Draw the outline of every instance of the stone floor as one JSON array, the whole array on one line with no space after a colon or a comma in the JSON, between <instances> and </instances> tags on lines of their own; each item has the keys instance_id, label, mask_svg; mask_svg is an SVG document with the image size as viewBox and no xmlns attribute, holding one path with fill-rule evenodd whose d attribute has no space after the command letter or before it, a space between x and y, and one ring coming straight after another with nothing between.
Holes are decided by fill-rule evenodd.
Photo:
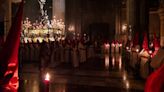
<instances>
[{"instance_id":1,"label":"stone floor","mask_svg":"<svg viewBox=\"0 0 164 92\"><path fill-rule=\"evenodd\" d=\"M113 56L102 58L104 57L96 57L88 59L86 62L82 63L79 64L81 65L77 68L73 68L71 63L62 63L59 65L55 67L51 67L49 70L51 77L50 85L49 90L51 92L143 92L145 80L138 78L134 75L134 71L133 71L129 68L127 72L127 67L125 70L125 65L127 65L127 64L126 60L122 60L122 59L121 55L111 55ZM39 85L38 80L38 73L37 68L34 72L35 68L33 71L29 72L28 69L24 69L23 74L23 79L25 80L24 85L24 91L20 91L23 92L40 92L38 91ZM30 64L29 67L30 65L32 69L32 67Z\"/></svg>"}]
</instances>

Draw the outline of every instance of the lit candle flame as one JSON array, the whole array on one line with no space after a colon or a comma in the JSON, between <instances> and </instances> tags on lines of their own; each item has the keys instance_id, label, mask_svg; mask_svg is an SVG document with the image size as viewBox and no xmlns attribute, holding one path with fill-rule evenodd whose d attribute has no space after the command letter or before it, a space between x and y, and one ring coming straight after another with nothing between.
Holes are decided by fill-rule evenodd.
<instances>
[{"instance_id":1,"label":"lit candle flame","mask_svg":"<svg viewBox=\"0 0 164 92\"><path fill-rule=\"evenodd\" d=\"M152 51L150 49L149 54L152 54Z\"/></svg>"},{"instance_id":2,"label":"lit candle flame","mask_svg":"<svg viewBox=\"0 0 164 92\"><path fill-rule=\"evenodd\" d=\"M46 73L45 78L46 81L50 81L50 77L49 73Z\"/></svg>"}]
</instances>

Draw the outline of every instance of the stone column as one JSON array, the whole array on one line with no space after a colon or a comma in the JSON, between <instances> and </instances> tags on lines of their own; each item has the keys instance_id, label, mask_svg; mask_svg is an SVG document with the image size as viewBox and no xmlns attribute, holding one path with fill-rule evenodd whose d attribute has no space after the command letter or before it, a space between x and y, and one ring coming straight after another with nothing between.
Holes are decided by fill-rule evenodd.
<instances>
[{"instance_id":1,"label":"stone column","mask_svg":"<svg viewBox=\"0 0 164 92\"><path fill-rule=\"evenodd\" d=\"M120 39L121 27L121 5L118 1L116 9L116 17L115 21L116 25L115 23L116 27L115 30L116 28L115 35L116 33L116 38L114 39L119 40Z\"/></svg>"},{"instance_id":2,"label":"stone column","mask_svg":"<svg viewBox=\"0 0 164 92\"><path fill-rule=\"evenodd\" d=\"M138 32L140 37L139 38L139 45L142 46L143 37L143 33L146 32L147 34L149 30L148 29L148 24L149 20L148 22L149 16L149 11L148 4L148 0L127 0L127 21L129 26L131 26L132 33L132 37L134 37L135 33Z\"/></svg>"},{"instance_id":3,"label":"stone column","mask_svg":"<svg viewBox=\"0 0 164 92\"><path fill-rule=\"evenodd\" d=\"M160 43L161 47L164 47L164 0L163 1L162 3L162 0L161 1L161 6L159 10L160 22Z\"/></svg>"},{"instance_id":4,"label":"stone column","mask_svg":"<svg viewBox=\"0 0 164 92\"><path fill-rule=\"evenodd\" d=\"M140 16L140 31L141 33L146 32L147 34L149 30L148 29L149 15L149 10L148 6L149 8L148 4L148 0L140 0L140 5L139 3L140 7L140 14L139 12Z\"/></svg>"},{"instance_id":5,"label":"stone column","mask_svg":"<svg viewBox=\"0 0 164 92\"><path fill-rule=\"evenodd\" d=\"M127 0L127 21L128 31L130 31L130 28L129 28L131 25L132 35L133 38L134 33L139 30L137 30L139 27L138 28L139 24L139 6L138 2L140 1L136 0Z\"/></svg>"},{"instance_id":6,"label":"stone column","mask_svg":"<svg viewBox=\"0 0 164 92\"><path fill-rule=\"evenodd\" d=\"M147 0L138 0L139 2L139 20L140 18L139 23L139 43L141 47L143 43L144 33L148 34L147 35L149 41L149 25L148 27L149 21L149 4L148 6L149 1Z\"/></svg>"},{"instance_id":7,"label":"stone column","mask_svg":"<svg viewBox=\"0 0 164 92\"><path fill-rule=\"evenodd\" d=\"M4 34L5 38L5 40L7 36L11 26L12 20L12 14L11 16L12 9L11 4L12 6L12 1L10 0L6 0L6 6L5 19L5 30Z\"/></svg>"}]
</instances>

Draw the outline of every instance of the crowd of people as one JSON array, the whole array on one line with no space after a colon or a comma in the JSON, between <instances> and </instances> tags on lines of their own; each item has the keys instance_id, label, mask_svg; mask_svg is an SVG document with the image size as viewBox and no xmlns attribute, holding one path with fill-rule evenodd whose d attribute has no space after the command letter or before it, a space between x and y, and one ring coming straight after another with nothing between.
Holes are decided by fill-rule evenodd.
<instances>
[{"instance_id":1,"label":"crowd of people","mask_svg":"<svg viewBox=\"0 0 164 92\"><path fill-rule=\"evenodd\" d=\"M88 58L94 57L95 53L101 53L101 46L104 44L96 41L92 42L87 38L83 37L83 39L76 39L78 38L72 39L67 39L67 38L62 40L48 41L50 42L43 41L41 44L38 40L36 43L30 42L32 43L26 42L28 43L21 43L20 46L20 53L19 55L20 61L27 62L37 62L41 64L41 67L47 67L50 65L55 66L60 63L64 62L69 63L71 63L73 67L78 67L79 65L79 63L83 63L83 62L87 61ZM99 43L101 44L96 44Z\"/></svg>"}]
</instances>

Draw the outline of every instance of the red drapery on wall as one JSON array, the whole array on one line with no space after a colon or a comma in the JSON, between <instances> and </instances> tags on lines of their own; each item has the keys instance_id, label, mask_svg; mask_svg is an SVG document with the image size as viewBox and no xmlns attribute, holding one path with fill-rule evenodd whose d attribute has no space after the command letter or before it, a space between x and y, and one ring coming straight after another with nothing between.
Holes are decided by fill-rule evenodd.
<instances>
[{"instance_id":1,"label":"red drapery on wall","mask_svg":"<svg viewBox=\"0 0 164 92\"><path fill-rule=\"evenodd\" d=\"M18 78L18 52L20 40L20 35L22 24L23 5L23 0L22 1L16 14L16 16L14 20L8 35L6 39L6 42L5 42L1 52L0 53L0 92L17 92L18 86L19 86L18 83L19 83Z\"/></svg>"}]
</instances>

